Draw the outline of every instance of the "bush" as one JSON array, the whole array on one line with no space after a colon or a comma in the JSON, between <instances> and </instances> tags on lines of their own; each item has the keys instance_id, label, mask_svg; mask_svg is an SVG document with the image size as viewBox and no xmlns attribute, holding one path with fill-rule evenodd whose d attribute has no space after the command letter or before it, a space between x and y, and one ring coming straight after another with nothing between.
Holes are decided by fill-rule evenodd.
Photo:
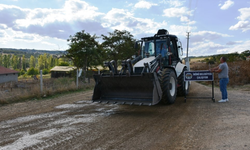
<instances>
[{"instance_id":1,"label":"bush","mask_svg":"<svg viewBox=\"0 0 250 150\"><path fill-rule=\"evenodd\" d=\"M43 75L45 75L49 73L49 70L47 69L43 69L42 72Z\"/></svg>"},{"instance_id":2,"label":"bush","mask_svg":"<svg viewBox=\"0 0 250 150\"><path fill-rule=\"evenodd\" d=\"M25 70L23 69L20 71L20 75L24 75L25 74Z\"/></svg>"},{"instance_id":3,"label":"bush","mask_svg":"<svg viewBox=\"0 0 250 150\"><path fill-rule=\"evenodd\" d=\"M214 64L216 63L212 60L210 60L206 63L209 64Z\"/></svg>"},{"instance_id":4,"label":"bush","mask_svg":"<svg viewBox=\"0 0 250 150\"><path fill-rule=\"evenodd\" d=\"M34 68L30 68L27 73L27 74L32 76L33 75L38 75L39 74L39 70Z\"/></svg>"}]
</instances>

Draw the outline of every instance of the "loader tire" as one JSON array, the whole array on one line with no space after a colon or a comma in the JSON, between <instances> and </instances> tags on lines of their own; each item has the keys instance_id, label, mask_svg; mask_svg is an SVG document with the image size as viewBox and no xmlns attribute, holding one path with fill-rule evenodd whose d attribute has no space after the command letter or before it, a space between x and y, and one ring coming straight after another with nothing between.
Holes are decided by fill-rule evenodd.
<instances>
[{"instance_id":1,"label":"loader tire","mask_svg":"<svg viewBox=\"0 0 250 150\"><path fill-rule=\"evenodd\" d=\"M160 79L161 83L162 93L162 98L161 102L164 104L173 104L175 101L177 94L177 78L175 73L173 69L171 69L167 68L163 70L161 76L161 81Z\"/></svg>"},{"instance_id":2,"label":"loader tire","mask_svg":"<svg viewBox=\"0 0 250 150\"><path fill-rule=\"evenodd\" d=\"M187 93L188 95L190 83L189 82L185 82L184 79L184 72L188 70L185 68L184 68L182 72L178 78L177 81L178 79L178 83L179 87L177 89L177 96L185 96L185 91L187 96Z\"/></svg>"}]
</instances>

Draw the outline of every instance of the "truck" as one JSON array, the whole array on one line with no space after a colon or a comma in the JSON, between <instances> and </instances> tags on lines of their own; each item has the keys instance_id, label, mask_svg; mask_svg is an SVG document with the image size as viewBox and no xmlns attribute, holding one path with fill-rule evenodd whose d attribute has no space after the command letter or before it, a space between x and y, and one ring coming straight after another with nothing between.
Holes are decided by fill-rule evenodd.
<instances>
[{"instance_id":1,"label":"truck","mask_svg":"<svg viewBox=\"0 0 250 150\"><path fill-rule=\"evenodd\" d=\"M188 93L190 84L189 82L184 81L184 72L188 70L190 64L184 64L182 58L183 52L182 43L176 35L172 35L165 29L159 29L157 33L153 36L143 38L135 43L135 48L139 50L138 55L133 57L133 59L126 59L121 61L121 69L117 70L117 65L114 60L106 61L105 64L109 69L108 73L103 73L94 75L95 85L92 98L93 102L114 103L136 105L155 105L159 103L166 104L173 104L175 101L177 96L183 96Z\"/></svg>"}]
</instances>

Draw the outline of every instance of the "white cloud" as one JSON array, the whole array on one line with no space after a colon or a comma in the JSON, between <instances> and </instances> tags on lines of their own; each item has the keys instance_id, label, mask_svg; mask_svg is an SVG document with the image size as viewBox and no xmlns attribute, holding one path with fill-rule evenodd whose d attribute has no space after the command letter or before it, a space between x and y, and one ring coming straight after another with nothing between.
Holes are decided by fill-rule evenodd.
<instances>
[{"instance_id":1,"label":"white cloud","mask_svg":"<svg viewBox=\"0 0 250 150\"><path fill-rule=\"evenodd\" d=\"M185 25L181 26L183 25L170 25L169 31L171 35L172 34L180 36L186 36L186 32L188 31L188 27ZM196 27L190 27L190 30L196 30Z\"/></svg>"},{"instance_id":2,"label":"white cloud","mask_svg":"<svg viewBox=\"0 0 250 150\"><path fill-rule=\"evenodd\" d=\"M243 31L241 32L245 32L249 30L250 30L250 22L248 21L239 21L238 23L233 26L230 27L229 30L239 30L239 29Z\"/></svg>"},{"instance_id":3,"label":"white cloud","mask_svg":"<svg viewBox=\"0 0 250 150\"><path fill-rule=\"evenodd\" d=\"M29 10L29 12L27 17L23 19L19 19L16 21L19 26L23 26L26 27L32 25L39 25L43 26L46 24L56 22L69 22L83 20L95 20L95 18L104 14L97 12L99 8L92 6L91 6L87 3L83 1L77 0L67 0L64 5L65 6L61 9L49 9L45 8L45 9L38 8L33 10Z\"/></svg>"},{"instance_id":4,"label":"white cloud","mask_svg":"<svg viewBox=\"0 0 250 150\"><path fill-rule=\"evenodd\" d=\"M229 28L231 30L242 30L242 32L246 32L246 31L250 30L250 7L248 8L243 8L239 9L240 14L241 15L236 18L239 20L237 24L234 25Z\"/></svg>"},{"instance_id":5,"label":"white cloud","mask_svg":"<svg viewBox=\"0 0 250 150\"><path fill-rule=\"evenodd\" d=\"M212 31L199 31L197 32L193 32L192 35L195 36L200 36L209 37L213 39L215 38L222 37L233 37L227 34L224 34Z\"/></svg>"},{"instance_id":6,"label":"white cloud","mask_svg":"<svg viewBox=\"0 0 250 150\"><path fill-rule=\"evenodd\" d=\"M242 14L238 17L237 18L237 19L242 20L250 20L250 7L248 8L243 8L239 9L239 12Z\"/></svg>"},{"instance_id":7,"label":"white cloud","mask_svg":"<svg viewBox=\"0 0 250 150\"><path fill-rule=\"evenodd\" d=\"M154 20L150 19L136 18L133 13L132 13L127 10L123 9L118 9L114 8L108 12L104 17L104 19L102 25L103 27L107 28L111 28L112 30L116 29L121 30L126 30L130 32L133 32L133 35L138 36L136 35L143 34L148 34L152 35L156 33L159 28L163 28L167 26L167 22L163 21L164 22L155 22Z\"/></svg>"},{"instance_id":8,"label":"white cloud","mask_svg":"<svg viewBox=\"0 0 250 150\"><path fill-rule=\"evenodd\" d=\"M193 14L193 10L189 11L186 7L182 7L180 8L170 8L163 10L163 14L164 12L163 16L170 17L179 17L181 22L186 22L190 24L194 24L195 22L196 21L192 21L188 18L193 15L192 12Z\"/></svg>"},{"instance_id":9,"label":"white cloud","mask_svg":"<svg viewBox=\"0 0 250 150\"><path fill-rule=\"evenodd\" d=\"M180 21L184 22L188 22L189 20L190 19L186 16L181 16Z\"/></svg>"},{"instance_id":10,"label":"white cloud","mask_svg":"<svg viewBox=\"0 0 250 150\"><path fill-rule=\"evenodd\" d=\"M230 0L227 0L223 5L221 4L218 5L221 6L220 9L225 10L234 5L234 2Z\"/></svg>"},{"instance_id":11,"label":"white cloud","mask_svg":"<svg viewBox=\"0 0 250 150\"><path fill-rule=\"evenodd\" d=\"M202 42L197 42L193 43L191 42L190 50L189 55L192 56L201 56L214 54L218 54L219 50L226 48L224 47L226 46L210 41L200 41Z\"/></svg>"},{"instance_id":12,"label":"white cloud","mask_svg":"<svg viewBox=\"0 0 250 150\"><path fill-rule=\"evenodd\" d=\"M153 6L157 6L157 4L148 2L143 0L141 0L137 3L136 3L134 7L137 8L143 8L148 9L152 7Z\"/></svg>"},{"instance_id":13,"label":"white cloud","mask_svg":"<svg viewBox=\"0 0 250 150\"><path fill-rule=\"evenodd\" d=\"M212 31L200 31L196 32L192 32L190 38L190 55L195 56L207 55L216 54L222 53L222 50L228 48L229 45L225 45L217 43L219 40L220 39L228 37L232 37L231 35L220 33ZM231 47L232 47L233 43L229 43ZM235 44L237 44L236 42Z\"/></svg>"},{"instance_id":14,"label":"white cloud","mask_svg":"<svg viewBox=\"0 0 250 150\"><path fill-rule=\"evenodd\" d=\"M250 45L250 40L246 41L230 41L225 44L216 43L217 39L228 37L232 37L230 35L218 33L210 31L202 31L198 32L195 32L191 33L190 40L190 50L189 55L193 56L197 56L208 55L232 53L236 52L240 53L244 51L249 49Z\"/></svg>"},{"instance_id":15,"label":"white cloud","mask_svg":"<svg viewBox=\"0 0 250 150\"><path fill-rule=\"evenodd\" d=\"M173 0L163 0L159 2L170 6L171 7L179 7L183 5L185 1Z\"/></svg>"},{"instance_id":16,"label":"white cloud","mask_svg":"<svg viewBox=\"0 0 250 150\"><path fill-rule=\"evenodd\" d=\"M237 44L233 45L229 45L229 46L222 49L218 50L218 53L232 53L236 52L240 53L246 50L249 50L250 44L250 40L246 41L238 41Z\"/></svg>"},{"instance_id":17,"label":"white cloud","mask_svg":"<svg viewBox=\"0 0 250 150\"><path fill-rule=\"evenodd\" d=\"M0 24L0 29L6 29L7 27L8 26L4 24Z\"/></svg>"},{"instance_id":18,"label":"white cloud","mask_svg":"<svg viewBox=\"0 0 250 150\"><path fill-rule=\"evenodd\" d=\"M24 33L20 31L16 31L9 28L4 31L5 36L4 37L0 37L1 38L0 43L2 48L14 48L23 49L30 48L28 49L53 50L63 50L67 49L68 46L66 41L64 40L59 39L51 37L46 36L48 37L41 36L36 34ZM0 33L1 35L1 31L0 29Z\"/></svg>"},{"instance_id":19,"label":"white cloud","mask_svg":"<svg viewBox=\"0 0 250 150\"><path fill-rule=\"evenodd\" d=\"M5 5L0 4L0 20L1 28L5 25L9 28L17 31L21 31L25 33L35 34L39 35L44 36L54 37L64 39L66 40L69 36L80 30L86 29L89 33L93 34L97 32L104 32L105 29L101 26L101 17L105 14L99 12L97 7L92 6L85 2L80 0L67 0L62 8L58 9L39 8L33 9L23 9L17 6Z\"/></svg>"},{"instance_id":20,"label":"white cloud","mask_svg":"<svg viewBox=\"0 0 250 150\"><path fill-rule=\"evenodd\" d=\"M230 41L225 44L227 45L233 45L242 43L244 41Z\"/></svg>"},{"instance_id":21,"label":"white cloud","mask_svg":"<svg viewBox=\"0 0 250 150\"><path fill-rule=\"evenodd\" d=\"M170 17L181 17L185 15L189 15L192 16L192 11L187 11L189 10L185 7L180 7L182 8L169 8L162 11L164 12L163 16Z\"/></svg>"}]
</instances>

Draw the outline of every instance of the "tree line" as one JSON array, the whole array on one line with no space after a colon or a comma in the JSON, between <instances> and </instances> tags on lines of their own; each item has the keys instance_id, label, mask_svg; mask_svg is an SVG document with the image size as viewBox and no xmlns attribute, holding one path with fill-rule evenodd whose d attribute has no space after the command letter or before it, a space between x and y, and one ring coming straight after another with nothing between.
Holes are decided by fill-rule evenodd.
<instances>
[{"instance_id":1,"label":"tree line","mask_svg":"<svg viewBox=\"0 0 250 150\"><path fill-rule=\"evenodd\" d=\"M241 60L246 60L247 57L250 56L250 50L247 50L240 53L236 52L235 53L223 54L215 55L205 58L204 61L209 64L213 64L218 63L220 62L220 58L223 56L226 57L228 62L240 61Z\"/></svg>"},{"instance_id":2,"label":"tree line","mask_svg":"<svg viewBox=\"0 0 250 150\"><path fill-rule=\"evenodd\" d=\"M39 74L39 70L43 70L43 74L45 74L49 73L49 70L55 66L60 65L69 66L67 65L72 65L72 62L67 58L58 58L53 56L46 53L42 54L44 55L40 55L36 57L32 55L31 54L30 58L26 58L25 55L20 56L13 54L0 54L0 66L4 66L4 67L16 70L20 72L19 75L23 75L25 74L30 75L34 75Z\"/></svg>"}]
</instances>

